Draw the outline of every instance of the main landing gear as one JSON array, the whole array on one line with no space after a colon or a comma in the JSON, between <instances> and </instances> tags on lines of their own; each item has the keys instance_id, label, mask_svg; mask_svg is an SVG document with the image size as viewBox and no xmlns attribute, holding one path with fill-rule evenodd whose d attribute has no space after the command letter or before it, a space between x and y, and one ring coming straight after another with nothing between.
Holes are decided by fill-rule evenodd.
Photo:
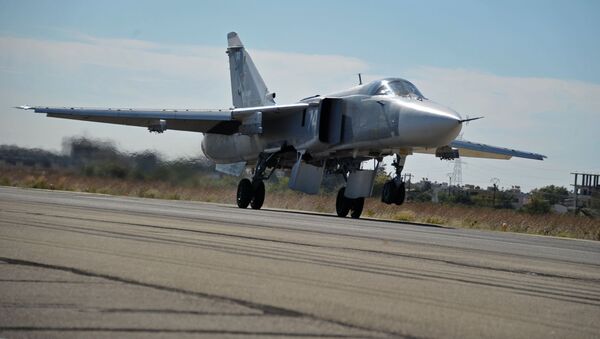
<instances>
[{"instance_id":1,"label":"main landing gear","mask_svg":"<svg viewBox=\"0 0 600 339\"><path fill-rule=\"evenodd\" d=\"M405 200L406 192L405 183L402 181L401 174L403 167L404 167L405 159L398 155L396 155L396 160L391 164L394 166L396 174L394 178L386 182L383 187L381 199L382 203L401 205Z\"/></svg>"},{"instance_id":2,"label":"main landing gear","mask_svg":"<svg viewBox=\"0 0 600 339\"><path fill-rule=\"evenodd\" d=\"M262 154L259 156L252 180L245 178L239 181L237 192L237 204L239 208L246 208L250 205L252 209L260 209L263 205L265 198L265 187L264 180L268 180L279 163L279 156L278 158L275 152L270 154ZM264 176L268 166L272 168L268 175Z\"/></svg>"},{"instance_id":3,"label":"main landing gear","mask_svg":"<svg viewBox=\"0 0 600 339\"><path fill-rule=\"evenodd\" d=\"M239 208L246 208L250 205L252 209L260 209L264 203L265 195L265 186L263 180L259 179L251 181L245 177L239 182L237 192L237 204Z\"/></svg>"},{"instance_id":4,"label":"main landing gear","mask_svg":"<svg viewBox=\"0 0 600 339\"><path fill-rule=\"evenodd\" d=\"M329 174L338 174L343 176L347 186L341 187L337 193L336 202L336 213L338 217L346 218L349 213L351 218L356 219L360 218L364 207L365 197L369 195L366 191L370 191L372 184L372 177L359 174L358 172L367 173L361 171L361 163L365 160L362 158L349 158L345 159L335 160L335 162L327 164ZM359 196L354 198L350 198L345 195L349 184L354 193L350 196ZM375 173L381 159L376 159L375 169L368 172ZM366 185L369 188L365 189Z\"/></svg>"},{"instance_id":5,"label":"main landing gear","mask_svg":"<svg viewBox=\"0 0 600 339\"><path fill-rule=\"evenodd\" d=\"M336 212L339 217L346 217L350 213L351 217L355 219L359 218L362 212L364 205L364 197L355 198L355 199L348 198L344 196L345 191L345 187L342 187L338 192L336 200Z\"/></svg>"}]
</instances>

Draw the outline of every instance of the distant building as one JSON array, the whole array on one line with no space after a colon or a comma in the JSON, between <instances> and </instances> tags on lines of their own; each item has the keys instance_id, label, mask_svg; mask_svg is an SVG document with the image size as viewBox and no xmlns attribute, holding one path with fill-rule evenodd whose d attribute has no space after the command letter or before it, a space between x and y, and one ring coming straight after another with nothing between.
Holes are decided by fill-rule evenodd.
<instances>
[{"instance_id":1,"label":"distant building","mask_svg":"<svg viewBox=\"0 0 600 339\"><path fill-rule=\"evenodd\" d=\"M599 198L600 200L600 174L580 173L570 173L574 176L573 193L572 197L568 199L569 207L572 210L576 208L578 210L582 208L597 208Z\"/></svg>"},{"instance_id":2,"label":"distant building","mask_svg":"<svg viewBox=\"0 0 600 339\"><path fill-rule=\"evenodd\" d=\"M515 209L519 209L523 207L525 205L529 203L530 199L530 195L521 191L520 186L512 186L511 188L505 191L505 193L509 195L511 198L511 206Z\"/></svg>"}]
</instances>

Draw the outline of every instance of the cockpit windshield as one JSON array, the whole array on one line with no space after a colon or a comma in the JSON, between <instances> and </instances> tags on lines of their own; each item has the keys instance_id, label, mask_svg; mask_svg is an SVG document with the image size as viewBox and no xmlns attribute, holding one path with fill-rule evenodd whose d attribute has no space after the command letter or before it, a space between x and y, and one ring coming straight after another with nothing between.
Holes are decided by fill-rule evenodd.
<instances>
[{"instance_id":1,"label":"cockpit windshield","mask_svg":"<svg viewBox=\"0 0 600 339\"><path fill-rule=\"evenodd\" d=\"M418 89L411 83L407 81L403 80L393 80L391 81L383 81L383 83L376 91L375 95L392 95L406 97L415 97L420 100L424 99L424 97Z\"/></svg>"}]
</instances>

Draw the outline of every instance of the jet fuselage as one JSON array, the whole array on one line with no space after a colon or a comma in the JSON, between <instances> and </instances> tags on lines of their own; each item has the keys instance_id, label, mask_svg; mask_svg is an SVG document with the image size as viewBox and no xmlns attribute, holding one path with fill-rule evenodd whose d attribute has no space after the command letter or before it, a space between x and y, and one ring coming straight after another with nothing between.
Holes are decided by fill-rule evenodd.
<instances>
[{"instance_id":1,"label":"jet fuselage","mask_svg":"<svg viewBox=\"0 0 600 339\"><path fill-rule=\"evenodd\" d=\"M217 163L231 163L245 161L253 163L261 152L291 146L298 151L304 151L314 158L325 158L333 154L347 153L355 155L380 153L384 155L415 147L434 148L448 145L460 132L462 126L460 114L451 109L424 98L413 85L402 79L389 78L358 86L347 91L304 99L299 102L310 103L309 107L301 113L280 116L263 121L263 128L267 133L252 135L235 134L229 135L206 134L202 142L202 148L205 154ZM340 136L333 142L324 139L324 132L322 124L330 124L329 129L335 129ZM406 84L405 88L413 86L414 91L395 92L386 90L390 83ZM328 111L324 104L329 100L335 101L335 108ZM330 114L330 121L325 120L323 114Z\"/></svg>"}]
</instances>

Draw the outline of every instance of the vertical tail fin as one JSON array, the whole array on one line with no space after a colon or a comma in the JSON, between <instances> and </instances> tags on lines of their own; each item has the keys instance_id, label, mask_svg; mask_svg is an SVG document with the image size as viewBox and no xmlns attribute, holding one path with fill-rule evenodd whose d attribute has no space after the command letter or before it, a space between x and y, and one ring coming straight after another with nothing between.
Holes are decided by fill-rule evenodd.
<instances>
[{"instance_id":1,"label":"vertical tail fin","mask_svg":"<svg viewBox=\"0 0 600 339\"><path fill-rule=\"evenodd\" d=\"M275 105L274 98L275 94L269 92L263 80L255 66L250 56L246 51L236 32L231 32L227 35L228 41L228 46L227 53L229 56L229 61L233 104L235 108L245 107Z\"/></svg>"}]
</instances>

